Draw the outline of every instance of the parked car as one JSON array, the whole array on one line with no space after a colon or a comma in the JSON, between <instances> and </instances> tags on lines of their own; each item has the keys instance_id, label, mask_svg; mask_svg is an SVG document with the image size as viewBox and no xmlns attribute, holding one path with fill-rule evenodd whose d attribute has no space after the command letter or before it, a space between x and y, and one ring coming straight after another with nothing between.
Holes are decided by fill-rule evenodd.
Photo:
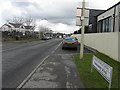
<instances>
[{"instance_id":1,"label":"parked car","mask_svg":"<svg viewBox=\"0 0 120 90\"><path fill-rule=\"evenodd\" d=\"M42 36L42 40L47 40L48 38L44 36L43 38Z\"/></svg>"},{"instance_id":2,"label":"parked car","mask_svg":"<svg viewBox=\"0 0 120 90\"><path fill-rule=\"evenodd\" d=\"M77 49L78 45L78 42L76 38L71 37L67 37L65 38L64 38L62 46L62 49L68 48L72 48Z\"/></svg>"}]
</instances>

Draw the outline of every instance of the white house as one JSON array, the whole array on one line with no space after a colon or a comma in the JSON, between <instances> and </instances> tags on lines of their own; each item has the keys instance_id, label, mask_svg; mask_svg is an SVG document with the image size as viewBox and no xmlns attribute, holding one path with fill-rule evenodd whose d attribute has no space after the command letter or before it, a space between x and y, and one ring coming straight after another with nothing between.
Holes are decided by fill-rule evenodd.
<instances>
[{"instance_id":1,"label":"white house","mask_svg":"<svg viewBox=\"0 0 120 90\"><path fill-rule=\"evenodd\" d=\"M0 29L0 31L10 31L10 32L14 30L17 31L24 33L22 34L25 35L25 32L28 31L31 33L35 31L34 30L35 26L25 26L24 24L20 23L7 23L3 25Z\"/></svg>"},{"instance_id":2,"label":"white house","mask_svg":"<svg viewBox=\"0 0 120 90\"><path fill-rule=\"evenodd\" d=\"M22 32L23 30L24 32L25 28L23 24L17 23L19 24L13 23L7 23L3 25L0 29L2 31L13 31L13 30Z\"/></svg>"}]
</instances>

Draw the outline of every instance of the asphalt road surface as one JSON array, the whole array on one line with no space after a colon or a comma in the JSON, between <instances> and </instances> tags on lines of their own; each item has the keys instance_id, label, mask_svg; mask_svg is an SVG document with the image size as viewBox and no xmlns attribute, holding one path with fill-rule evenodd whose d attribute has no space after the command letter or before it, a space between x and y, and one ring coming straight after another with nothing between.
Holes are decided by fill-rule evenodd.
<instances>
[{"instance_id":1,"label":"asphalt road surface","mask_svg":"<svg viewBox=\"0 0 120 90\"><path fill-rule=\"evenodd\" d=\"M5 88L16 88L29 74L47 55L51 53L62 40L58 39L51 39L53 40L41 41L37 41L26 43L3 43L2 54L2 73L3 71L2 76L2 87Z\"/></svg>"},{"instance_id":2,"label":"asphalt road surface","mask_svg":"<svg viewBox=\"0 0 120 90\"><path fill-rule=\"evenodd\" d=\"M36 41L25 43L3 43L2 50L3 51L2 54L2 72L3 70L2 77L2 87L5 88L15 88L21 84L21 83L34 69L45 57L54 51L57 46L59 45L62 40L60 39L50 39L52 40L42 41ZM78 50L74 50L68 49L62 50L62 45L60 45L55 52L55 54L68 54L79 53L79 47ZM87 49L86 48L84 52L87 53L91 52L91 51Z\"/></svg>"}]
</instances>

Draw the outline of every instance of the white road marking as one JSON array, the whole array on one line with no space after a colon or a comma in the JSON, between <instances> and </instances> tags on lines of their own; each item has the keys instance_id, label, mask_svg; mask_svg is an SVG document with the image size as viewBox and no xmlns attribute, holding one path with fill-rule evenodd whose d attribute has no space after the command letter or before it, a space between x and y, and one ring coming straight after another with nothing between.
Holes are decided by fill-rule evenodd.
<instances>
[{"instance_id":1,"label":"white road marking","mask_svg":"<svg viewBox=\"0 0 120 90\"><path fill-rule=\"evenodd\" d=\"M48 56L44 58L42 62L32 71L22 83L18 86L16 90L18 90L22 88L32 76L36 71L42 64L50 55L48 55Z\"/></svg>"},{"instance_id":2,"label":"white road marking","mask_svg":"<svg viewBox=\"0 0 120 90\"><path fill-rule=\"evenodd\" d=\"M63 42L59 43L57 47L56 46L55 50L52 51L52 54L57 50L62 43Z\"/></svg>"},{"instance_id":3,"label":"white road marking","mask_svg":"<svg viewBox=\"0 0 120 90\"><path fill-rule=\"evenodd\" d=\"M26 77L28 78L25 78L23 82L18 86L16 90L20 90L27 82L32 76L36 71L43 63L50 55L46 56L48 57L45 57L41 63ZM58 45L55 49L55 50L51 52L54 53L62 43L62 42L59 44Z\"/></svg>"}]
</instances>

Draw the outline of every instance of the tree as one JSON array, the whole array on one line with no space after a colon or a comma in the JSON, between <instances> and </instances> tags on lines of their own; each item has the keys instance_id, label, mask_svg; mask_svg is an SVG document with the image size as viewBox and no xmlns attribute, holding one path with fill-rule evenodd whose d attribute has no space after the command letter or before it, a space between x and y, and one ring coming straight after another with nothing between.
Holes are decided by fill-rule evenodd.
<instances>
[{"instance_id":1,"label":"tree","mask_svg":"<svg viewBox=\"0 0 120 90\"><path fill-rule=\"evenodd\" d=\"M30 17L26 18L24 22L26 25L27 26L35 26L35 21L32 17L31 19L31 15Z\"/></svg>"},{"instance_id":2,"label":"tree","mask_svg":"<svg viewBox=\"0 0 120 90\"><path fill-rule=\"evenodd\" d=\"M15 17L11 20L7 20L7 22L9 22L17 24L23 24L24 22L24 18L22 17Z\"/></svg>"}]
</instances>

